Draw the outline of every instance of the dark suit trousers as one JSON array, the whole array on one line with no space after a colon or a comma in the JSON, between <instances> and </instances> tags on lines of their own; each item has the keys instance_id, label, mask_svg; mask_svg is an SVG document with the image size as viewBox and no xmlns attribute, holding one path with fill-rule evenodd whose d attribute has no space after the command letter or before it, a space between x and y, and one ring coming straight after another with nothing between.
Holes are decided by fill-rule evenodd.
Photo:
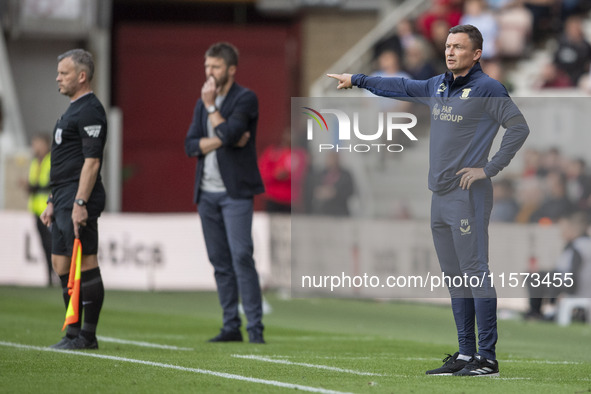
<instances>
[{"instance_id":1,"label":"dark suit trousers","mask_svg":"<svg viewBox=\"0 0 591 394\"><path fill-rule=\"evenodd\" d=\"M263 328L262 319L262 298L258 275L253 257L253 243L251 234L253 213L253 198L235 199L229 196L226 192L216 193L201 191L198 206L209 260L213 266L219 299L223 312L223 331L234 331L240 329L241 321L238 310L239 297L242 301L244 311L248 321L247 330L251 333L262 333Z\"/></svg>"}]
</instances>

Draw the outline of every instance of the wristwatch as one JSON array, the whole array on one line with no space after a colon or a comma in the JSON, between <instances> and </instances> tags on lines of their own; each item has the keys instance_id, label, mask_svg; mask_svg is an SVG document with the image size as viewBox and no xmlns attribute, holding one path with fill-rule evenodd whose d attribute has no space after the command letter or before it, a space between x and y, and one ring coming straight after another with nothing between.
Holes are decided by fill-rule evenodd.
<instances>
[{"instance_id":1,"label":"wristwatch","mask_svg":"<svg viewBox=\"0 0 591 394\"><path fill-rule=\"evenodd\" d=\"M80 206L86 206L87 202L85 200L81 199L77 199L75 200L75 204L76 204Z\"/></svg>"},{"instance_id":2,"label":"wristwatch","mask_svg":"<svg viewBox=\"0 0 591 394\"><path fill-rule=\"evenodd\" d=\"M206 107L206 110L208 114L212 114L216 112L218 110L216 106L215 105L211 105L211 106Z\"/></svg>"}]
</instances>

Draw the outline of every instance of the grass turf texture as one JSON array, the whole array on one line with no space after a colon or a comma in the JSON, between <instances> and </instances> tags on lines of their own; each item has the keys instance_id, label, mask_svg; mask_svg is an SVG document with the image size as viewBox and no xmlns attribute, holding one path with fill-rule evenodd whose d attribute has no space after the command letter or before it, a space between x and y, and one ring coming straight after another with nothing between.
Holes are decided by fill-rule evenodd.
<instances>
[{"instance_id":1,"label":"grass turf texture","mask_svg":"<svg viewBox=\"0 0 591 394\"><path fill-rule=\"evenodd\" d=\"M214 293L163 293L107 291L99 328L99 336L193 348L189 351L150 348L127 344L99 341L100 350L83 352L187 367L344 392L369 393L475 392L498 393L591 393L591 325L575 324L565 328L542 322L500 321L498 350L501 378L466 378L425 376L423 371L440 366L444 353L456 352L455 330L449 307L400 302L380 302L334 299L280 299L272 294L265 295L274 311L265 317L267 345L232 343L214 344L205 341L218 333L222 316ZM110 359L99 359L77 355L0 345L0 392L7 393L157 393L215 393L222 392L259 393L294 392L292 389ZM58 342L65 312L59 289L0 287L0 341L43 347ZM365 376L298 365L275 364L251 359L238 358L233 355L254 355L297 363L305 363L373 373L384 376Z\"/></svg>"}]
</instances>

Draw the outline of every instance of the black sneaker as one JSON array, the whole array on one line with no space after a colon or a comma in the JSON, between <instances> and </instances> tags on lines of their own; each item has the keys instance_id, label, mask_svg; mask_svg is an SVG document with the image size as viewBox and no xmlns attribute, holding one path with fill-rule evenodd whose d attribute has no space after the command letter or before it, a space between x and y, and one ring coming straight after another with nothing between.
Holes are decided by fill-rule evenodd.
<instances>
[{"instance_id":1,"label":"black sneaker","mask_svg":"<svg viewBox=\"0 0 591 394\"><path fill-rule=\"evenodd\" d=\"M263 337L263 334L261 333L249 333L249 342L253 344L264 344L266 343Z\"/></svg>"},{"instance_id":2,"label":"black sneaker","mask_svg":"<svg viewBox=\"0 0 591 394\"><path fill-rule=\"evenodd\" d=\"M208 340L208 342L242 342L243 340L242 334L239 330L233 331L227 331L221 330L220 334L219 334L215 337Z\"/></svg>"},{"instance_id":3,"label":"black sneaker","mask_svg":"<svg viewBox=\"0 0 591 394\"><path fill-rule=\"evenodd\" d=\"M443 360L444 363L442 367L435 369L426 371L426 375L431 375L448 376L453 374L463 369L469 362L464 360L458 359L459 353L458 351L453 355L448 354Z\"/></svg>"},{"instance_id":4,"label":"black sneaker","mask_svg":"<svg viewBox=\"0 0 591 394\"><path fill-rule=\"evenodd\" d=\"M49 348L56 349L64 349L64 346L68 345L74 338L69 338L68 336L64 336L60 341L50 346L49 347Z\"/></svg>"},{"instance_id":5,"label":"black sneaker","mask_svg":"<svg viewBox=\"0 0 591 394\"><path fill-rule=\"evenodd\" d=\"M499 372L498 363L496 360L489 360L476 353L471 362L470 362L461 370L453 374L455 376L499 376Z\"/></svg>"},{"instance_id":6,"label":"black sneaker","mask_svg":"<svg viewBox=\"0 0 591 394\"><path fill-rule=\"evenodd\" d=\"M72 339L60 349L73 350L83 350L98 349L98 343L96 339L90 340L79 334L76 338Z\"/></svg>"}]
</instances>

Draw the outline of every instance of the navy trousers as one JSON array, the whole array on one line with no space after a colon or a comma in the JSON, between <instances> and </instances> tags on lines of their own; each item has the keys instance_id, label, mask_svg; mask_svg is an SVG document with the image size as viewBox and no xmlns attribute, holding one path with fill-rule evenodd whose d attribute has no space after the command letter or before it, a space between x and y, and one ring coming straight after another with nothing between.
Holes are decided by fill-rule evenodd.
<instances>
[{"instance_id":1,"label":"navy trousers","mask_svg":"<svg viewBox=\"0 0 591 394\"><path fill-rule=\"evenodd\" d=\"M253 257L253 243L251 234L253 211L253 199L233 199L226 192L214 193L202 191L199 198L198 211L200 216L209 260L213 266L219 300L223 311L223 331L234 331L240 329L241 323L238 307L240 297L248 321L247 326L248 332L257 334L262 333L264 327L262 323L262 298L258 275Z\"/></svg>"},{"instance_id":2,"label":"navy trousers","mask_svg":"<svg viewBox=\"0 0 591 394\"><path fill-rule=\"evenodd\" d=\"M492 186L490 178L474 182L469 190L456 189L446 194L433 193L431 212L431 226L434 244L442 271L446 276L467 278L467 280L457 281L448 286L451 298L452 308L457 330L460 353L466 355L476 354L475 321L478 327L478 353L488 359L496 359L495 348L497 340L497 302L496 293L490 282L488 260L488 227L492 204Z\"/></svg>"}]
</instances>

